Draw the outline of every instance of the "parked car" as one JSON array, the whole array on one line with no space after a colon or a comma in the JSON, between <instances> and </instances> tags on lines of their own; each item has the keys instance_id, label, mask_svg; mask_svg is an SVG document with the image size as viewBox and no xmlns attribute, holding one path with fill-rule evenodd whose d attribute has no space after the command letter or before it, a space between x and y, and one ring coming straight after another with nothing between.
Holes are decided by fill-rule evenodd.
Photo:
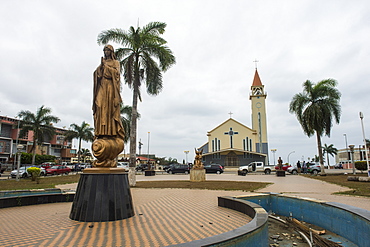
<instances>
[{"instance_id":1,"label":"parked car","mask_svg":"<svg viewBox=\"0 0 370 247\"><path fill-rule=\"evenodd\" d=\"M127 162L118 162L117 164L117 168L123 168L127 173L129 170L129 163Z\"/></svg>"},{"instance_id":2,"label":"parked car","mask_svg":"<svg viewBox=\"0 0 370 247\"><path fill-rule=\"evenodd\" d=\"M297 175L298 173L298 168L295 166L292 166L288 167L286 171L294 175Z\"/></svg>"},{"instance_id":3,"label":"parked car","mask_svg":"<svg viewBox=\"0 0 370 247\"><path fill-rule=\"evenodd\" d=\"M266 174L271 174L271 171L275 171L274 166L264 165L264 162L259 161L255 161L253 162L252 162L247 165L240 166L238 169L238 175L240 175L244 176L248 174L248 172L263 172Z\"/></svg>"},{"instance_id":4,"label":"parked car","mask_svg":"<svg viewBox=\"0 0 370 247\"><path fill-rule=\"evenodd\" d=\"M66 162L63 164L62 162L62 165L64 165L70 168L72 172L76 172L81 171L81 169L79 165L80 164L74 163Z\"/></svg>"},{"instance_id":5,"label":"parked car","mask_svg":"<svg viewBox=\"0 0 370 247\"><path fill-rule=\"evenodd\" d=\"M143 171L148 170L148 164L144 163L146 164L142 163L144 164L140 164L136 166L135 170L138 171Z\"/></svg>"},{"instance_id":6,"label":"parked car","mask_svg":"<svg viewBox=\"0 0 370 247\"><path fill-rule=\"evenodd\" d=\"M31 166L24 166L20 167L19 172L19 177L22 178L26 178L30 176L31 175L27 172L27 168L33 167L37 167L41 169L40 176L46 176L46 170L42 167L35 166L29 165ZM12 178L16 178L18 171L16 168L15 170L11 171L10 175L11 175Z\"/></svg>"},{"instance_id":7,"label":"parked car","mask_svg":"<svg viewBox=\"0 0 370 247\"><path fill-rule=\"evenodd\" d=\"M45 162L39 165L45 169L47 169L57 164L54 162Z\"/></svg>"},{"instance_id":8,"label":"parked car","mask_svg":"<svg viewBox=\"0 0 370 247\"><path fill-rule=\"evenodd\" d=\"M220 174L224 172L224 170L222 166L218 164L212 164L210 165L204 165L204 169L206 170L206 173L213 173Z\"/></svg>"},{"instance_id":9,"label":"parked car","mask_svg":"<svg viewBox=\"0 0 370 247\"><path fill-rule=\"evenodd\" d=\"M292 166L291 165L285 164L282 165L282 170L287 171L288 168ZM275 170L279 170L279 166L277 164L275 167Z\"/></svg>"},{"instance_id":10,"label":"parked car","mask_svg":"<svg viewBox=\"0 0 370 247\"><path fill-rule=\"evenodd\" d=\"M163 165L163 171L164 171L168 172L166 171L172 166L170 165Z\"/></svg>"},{"instance_id":11,"label":"parked car","mask_svg":"<svg viewBox=\"0 0 370 247\"><path fill-rule=\"evenodd\" d=\"M56 165L51 167L47 169L46 170L46 174L57 175L61 174L65 174L68 175L71 171L71 169L69 167L61 165Z\"/></svg>"},{"instance_id":12,"label":"parked car","mask_svg":"<svg viewBox=\"0 0 370 247\"><path fill-rule=\"evenodd\" d=\"M310 173L315 174L317 174L321 172L321 168L320 163L316 162L318 163L308 163L307 171Z\"/></svg>"},{"instance_id":13,"label":"parked car","mask_svg":"<svg viewBox=\"0 0 370 247\"><path fill-rule=\"evenodd\" d=\"M190 170L190 167L188 165L178 164L173 164L173 166L172 164L168 170L167 168L167 173L173 174L178 173L182 173L189 174Z\"/></svg>"},{"instance_id":14,"label":"parked car","mask_svg":"<svg viewBox=\"0 0 370 247\"><path fill-rule=\"evenodd\" d=\"M91 164L87 163L79 163L78 165L81 171L82 170L86 168L91 168L92 167Z\"/></svg>"}]
</instances>

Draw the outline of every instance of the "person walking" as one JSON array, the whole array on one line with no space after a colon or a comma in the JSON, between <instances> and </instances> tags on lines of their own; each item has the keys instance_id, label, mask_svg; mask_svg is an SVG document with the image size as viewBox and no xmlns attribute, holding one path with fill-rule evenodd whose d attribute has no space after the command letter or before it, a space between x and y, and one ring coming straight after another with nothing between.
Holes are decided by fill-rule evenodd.
<instances>
[{"instance_id":1,"label":"person walking","mask_svg":"<svg viewBox=\"0 0 370 247\"><path fill-rule=\"evenodd\" d=\"M303 165L302 166L304 175L305 174L307 174L307 166L305 161L303 161Z\"/></svg>"},{"instance_id":2,"label":"person walking","mask_svg":"<svg viewBox=\"0 0 370 247\"><path fill-rule=\"evenodd\" d=\"M299 160L298 159L297 166L298 173L301 173L301 164Z\"/></svg>"}]
</instances>

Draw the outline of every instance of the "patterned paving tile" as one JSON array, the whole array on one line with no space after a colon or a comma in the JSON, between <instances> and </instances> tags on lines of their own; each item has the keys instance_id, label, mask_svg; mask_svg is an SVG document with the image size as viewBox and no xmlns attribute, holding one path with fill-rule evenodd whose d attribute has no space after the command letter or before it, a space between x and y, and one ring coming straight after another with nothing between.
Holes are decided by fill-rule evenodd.
<instances>
[{"instance_id":1,"label":"patterned paving tile","mask_svg":"<svg viewBox=\"0 0 370 247\"><path fill-rule=\"evenodd\" d=\"M154 246L164 246L192 241L226 232L239 227L249 222L250 218L244 214L217 206L217 197L221 196L242 194L242 192L193 190L183 189L139 189L133 188L131 190L135 212L135 216L128 219L110 222L79 222L68 219L72 203L59 203L38 205L0 209L1 220L0 241L0 246Z\"/></svg>"}]
</instances>

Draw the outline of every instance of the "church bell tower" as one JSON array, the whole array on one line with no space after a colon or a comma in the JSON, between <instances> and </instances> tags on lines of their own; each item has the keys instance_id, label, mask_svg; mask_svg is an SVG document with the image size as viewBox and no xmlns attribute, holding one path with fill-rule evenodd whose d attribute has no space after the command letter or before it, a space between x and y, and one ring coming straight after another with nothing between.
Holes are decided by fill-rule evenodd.
<instances>
[{"instance_id":1,"label":"church bell tower","mask_svg":"<svg viewBox=\"0 0 370 247\"><path fill-rule=\"evenodd\" d=\"M264 90L264 86L261 82L258 72L256 67L254 78L251 88L250 98L251 102L252 118L252 129L257 130L258 140L256 144L256 152L266 154L266 165L268 161L268 145L267 130L266 107L265 103L267 95Z\"/></svg>"}]
</instances>

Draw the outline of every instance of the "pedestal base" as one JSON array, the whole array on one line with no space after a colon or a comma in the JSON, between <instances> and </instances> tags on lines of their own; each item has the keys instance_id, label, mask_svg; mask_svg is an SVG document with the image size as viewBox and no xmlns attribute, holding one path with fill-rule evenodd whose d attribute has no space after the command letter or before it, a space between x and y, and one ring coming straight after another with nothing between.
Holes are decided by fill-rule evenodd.
<instances>
[{"instance_id":1,"label":"pedestal base","mask_svg":"<svg viewBox=\"0 0 370 247\"><path fill-rule=\"evenodd\" d=\"M99 172L99 169L90 169L83 173L80 178L70 214L70 219L85 222L93 222L112 221L124 219L131 217L135 215L133 207L127 173L122 172L123 169L116 168L106 169Z\"/></svg>"},{"instance_id":2,"label":"pedestal base","mask_svg":"<svg viewBox=\"0 0 370 247\"><path fill-rule=\"evenodd\" d=\"M190 181L193 182L197 182L206 181L205 170L206 169L191 169L190 174Z\"/></svg>"},{"instance_id":3,"label":"pedestal base","mask_svg":"<svg viewBox=\"0 0 370 247\"><path fill-rule=\"evenodd\" d=\"M155 171L153 170L145 170L144 174L146 175L144 176L155 176Z\"/></svg>"},{"instance_id":4,"label":"pedestal base","mask_svg":"<svg viewBox=\"0 0 370 247\"><path fill-rule=\"evenodd\" d=\"M281 177L285 177L285 171L283 170L277 170L276 172L276 176Z\"/></svg>"}]
</instances>

